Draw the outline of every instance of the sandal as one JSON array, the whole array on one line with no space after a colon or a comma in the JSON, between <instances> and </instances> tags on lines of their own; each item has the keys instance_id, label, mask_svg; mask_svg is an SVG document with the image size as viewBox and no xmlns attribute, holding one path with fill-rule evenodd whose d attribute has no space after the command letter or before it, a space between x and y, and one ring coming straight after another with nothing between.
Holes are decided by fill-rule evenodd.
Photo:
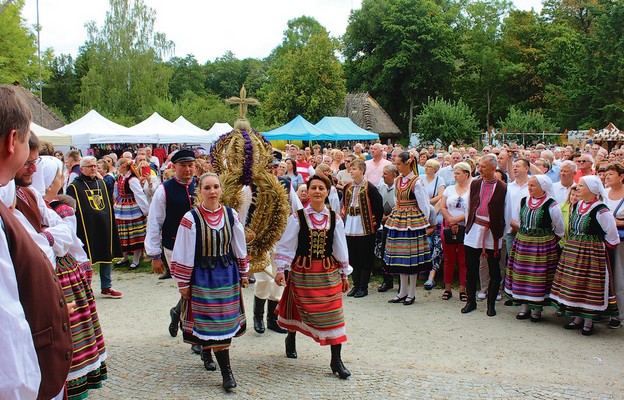
<instances>
[{"instance_id":1,"label":"sandal","mask_svg":"<svg viewBox=\"0 0 624 400\"><path fill-rule=\"evenodd\" d=\"M442 300L448 300L452 298L452 292L450 291L444 291L443 295L442 296ZM461 297L461 294L460 295Z\"/></svg>"},{"instance_id":2,"label":"sandal","mask_svg":"<svg viewBox=\"0 0 624 400\"><path fill-rule=\"evenodd\" d=\"M468 300L468 297L466 293L464 292L460 292L459 295L460 301L465 302L469 301Z\"/></svg>"},{"instance_id":3,"label":"sandal","mask_svg":"<svg viewBox=\"0 0 624 400\"><path fill-rule=\"evenodd\" d=\"M521 320L529 319L531 316L530 312L525 312L521 311L516 315L516 319Z\"/></svg>"},{"instance_id":4,"label":"sandal","mask_svg":"<svg viewBox=\"0 0 624 400\"><path fill-rule=\"evenodd\" d=\"M427 280L424 285L424 289L427 290L431 290L436 284L436 282L432 280L428 279Z\"/></svg>"}]
</instances>

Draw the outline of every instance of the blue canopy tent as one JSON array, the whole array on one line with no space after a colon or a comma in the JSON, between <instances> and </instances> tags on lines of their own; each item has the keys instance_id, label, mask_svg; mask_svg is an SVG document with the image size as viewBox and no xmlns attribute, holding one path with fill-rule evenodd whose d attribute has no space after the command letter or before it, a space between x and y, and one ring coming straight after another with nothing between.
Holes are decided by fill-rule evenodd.
<instances>
[{"instance_id":1,"label":"blue canopy tent","mask_svg":"<svg viewBox=\"0 0 624 400\"><path fill-rule=\"evenodd\" d=\"M306 141L313 140L324 140L331 139L324 134L324 132L315 126L300 115L299 115L286 124L273 130L263 133L263 136L268 140L302 140Z\"/></svg>"},{"instance_id":2,"label":"blue canopy tent","mask_svg":"<svg viewBox=\"0 0 624 400\"><path fill-rule=\"evenodd\" d=\"M368 131L358 126L348 117L325 117L314 126L327 133L320 139L339 141L342 140L375 140L379 139L379 134Z\"/></svg>"}]
</instances>

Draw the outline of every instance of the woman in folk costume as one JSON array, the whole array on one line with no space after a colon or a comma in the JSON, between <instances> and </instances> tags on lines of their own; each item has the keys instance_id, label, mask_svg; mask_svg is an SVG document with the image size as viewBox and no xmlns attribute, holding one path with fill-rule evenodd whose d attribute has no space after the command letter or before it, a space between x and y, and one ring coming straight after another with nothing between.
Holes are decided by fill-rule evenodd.
<instances>
[{"instance_id":1,"label":"woman in folk costume","mask_svg":"<svg viewBox=\"0 0 624 400\"><path fill-rule=\"evenodd\" d=\"M72 362L67 380L67 388L69 399L83 399L87 397L89 389L94 389L102 387L102 381L107 379L107 370L105 361L107 357L104 340L91 287L92 270L90 262L83 248L82 243L75 233L77 224L74 209L71 205L76 202L68 196L57 195L63 184L63 166L60 160L52 156L42 156L35 175L41 176L44 200L63 220L71 225L73 241L70 245L68 254L63 257L58 257L56 261L56 274L62 286L67 303L76 302L75 311L70 316L73 346L73 353Z\"/></svg>"},{"instance_id":2,"label":"woman in folk costume","mask_svg":"<svg viewBox=\"0 0 624 400\"><path fill-rule=\"evenodd\" d=\"M341 343L347 340L342 303L342 293L349 291L348 277L352 270L348 263L348 253L343 221L335 212L328 209L325 204L331 185L327 176L313 175L308 181L308 189L311 200L310 205L289 217L286 229L276 248L275 259L278 267L275 282L279 285L286 287L278 306L278 323L289 331L286 340L286 354L288 358L297 358L295 335L297 331L311 337L321 345L331 345L331 368L333 373L337 373L342 380L352 375L341 360ZM284 273L285 269L290 271L287 284Z\"/></svg>"},{"instance_id":3,"label":"woman in folk costume","mask_svg":"<svg viewBox=\"0 0 624 400\"><path fill-rule=\"evenodd\" d=\"M119 175L117 183L118 195L114 204L114 210L116 222L118 227L121 246L124 254L124 259L116 263L117 267L128 263L128 254L133 251L133 260L130 268L134 269L138 267L143 252L146 233L146 227L147 215L149 211L149 202L143 190L142 182L140 178L140 174L137 170L132 160L124 158L119 160Z\"/></svg>"},{"instance_id":4,"label":"woman in folk costume","mask_svg":"<svg viewBox=\"0 0 624 400\"><path fill-rule=\"evenodd\" d=\"M401 283L400 292L388 303L402 303L410 306L415 300L415 289L418 272L431 270L432 256L430 246L426 234L426 229L430 224L425 214L429 209L429 197L424 185L417 172L417 163L409 152L401 152L396 159L396 167L400 174L395 181L397 204L388 217L385 225L388 230L384 258L389 274L399 274Z\"/></svg>"},{"instance_id":5,"label":"woman in folk costume","mask_svg":"<svg viewBox=\"0 0 624 400\"><path fill-rule=\"evenodd\" d=\"M565 329L582 329L582 335L589 336L593 331L593 320L606 316L616 316L618 312L615 297L612 290L612 277L610 261L613 257L613 249L619 244L620 240L614 218L612 213L602 201L604 189L599 177L588 175L581 178L577 186L580 200L571 211L569 236L561 255L553 281L550 297L558 309L574 319L565 325Z\"/></svg>"},{"instance_id":6,"label":"woman in folk costume","mask_svg":"<svg viewBox=\"0 0 624 400\"><path fill-rule=\"evenodd\" d=\"M513 226L517 231L508 260L508 267L505 282L505 291L515 305L520 305L521 309L516 318L520 320L530 318L532 322L540 322L543 306L549 304L549 295L554 275L559 259L558 242L565 232L564 223L561 210L552 195L552 181L545 175L534 175L528 181L528 196L521 199L520 204L519 223L512 222Z\"/></svg>"},{"instance_id":7,"label":"woman in folk costume","mask_svg":"<svg viewBox=\"0 0 624 400\"><path fill-rule=\"evenodd\" d=\"M199 180L199 196L200 204L184 215L177 233L172 255L171 272L184 299L182 306L181 317L184 342L192 344L200 344L203 348L202 352L213 351L220 367L223 380L223 388L229 391L237 386L230 366L229 349L233 337L242 335L245 331L246 325L241 289L248 286L247 274L249 269L244 229L235 210L220 204L220 200L222 193L221 182L217 174L205 173Z\"/></svg>"}]
</instances>

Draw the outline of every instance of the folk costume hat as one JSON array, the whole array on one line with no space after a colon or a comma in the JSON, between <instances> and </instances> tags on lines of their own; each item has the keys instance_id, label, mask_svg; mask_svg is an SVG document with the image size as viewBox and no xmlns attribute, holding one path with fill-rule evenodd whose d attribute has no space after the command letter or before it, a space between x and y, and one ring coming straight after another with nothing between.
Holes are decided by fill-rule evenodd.
<instances>
[{"instance_id":1,"label":"folk costume hat","mask_svg":"<svg viewBox=\"0 0 624 400\"><path fill-rule=\"evenodd\" d=\"M596 195L601 197L603 200L605 197L605 192L604 187L598 176L592 175L587 175L580 178L585 182L585 184L590 191Z\"/></svg>"},{"instance_id":2,"label":"folk costume hat","mask_svg":"<svg viewBox=\"0 0 624 400\"><path fill-rule=\"evenodd\" d=\"M553 193L553 186L552 181L548 176L541 174L539 175L535 175L533 176L538 182L541 188L545 193L548 199L549 198L553 198L554 194Z\"/></svg>"},{"instance_id":3,"label":"folk costume hat","mask_svg":"<svg viewBox=\"0 0 624 400\"><path fill-rule=\"evenodd\" d=\"M33 175L33 182L32 187L39 192L42 196L45 195L46 190L52 183L55 180L59 170L62 170L63 165L60 160L53 156L41 156L41 160L37 166L37 171Z\"/></svg>"},{"instance_id":4,"label":"folk costume hat","mask_svg":"<svg viewBox=\"0 0 624 400\"><path fill-rule=\"evenodd\" d=\"M172 156L171 161L172 163L183 162L195 161L196 160L195 153L191 150L185 149L181 149L183 150L179 150Z\"/></svg>"}]
</instances>

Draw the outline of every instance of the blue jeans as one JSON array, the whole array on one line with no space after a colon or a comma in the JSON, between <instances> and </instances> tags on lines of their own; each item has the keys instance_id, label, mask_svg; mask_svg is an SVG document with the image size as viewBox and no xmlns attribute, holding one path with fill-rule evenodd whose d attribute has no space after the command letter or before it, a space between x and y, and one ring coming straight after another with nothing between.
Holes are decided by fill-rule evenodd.
<instances>
[{"instance_id":1,"label":"blue jeans","mask_svg":"<svg viewBox=\"0 0 624 400\"><path fill-rule=\"evenodd\" d=\"M112 287L111 275L112 269L112 263L110 262L104 263L106 262L101 262L99 263L100 267L100 274L101 286L101 290L104 290Z\"/></svg>"}]
</instances>

